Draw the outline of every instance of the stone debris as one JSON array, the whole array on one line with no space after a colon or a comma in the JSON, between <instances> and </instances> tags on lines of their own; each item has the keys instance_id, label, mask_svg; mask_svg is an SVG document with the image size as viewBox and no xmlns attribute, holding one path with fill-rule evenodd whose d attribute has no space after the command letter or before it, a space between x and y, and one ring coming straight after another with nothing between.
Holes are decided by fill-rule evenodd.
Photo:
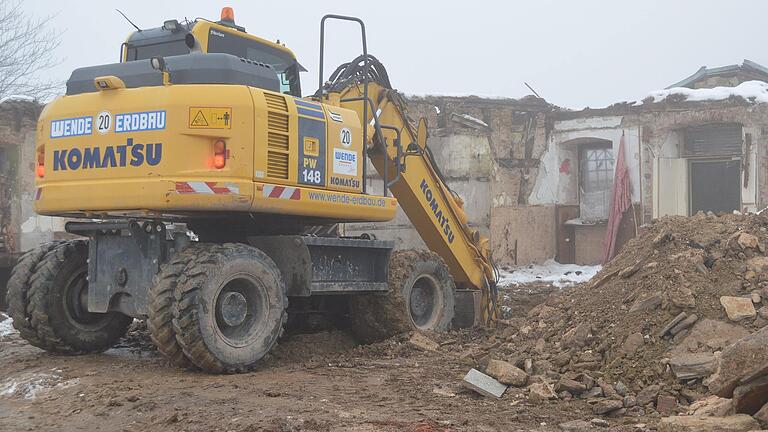
<instances>
[{"instance_id":1,"label":"stone debris","mask_svg":"<svg viewBox=\"0 0 768 432\"><path fill-rule=\"evenodd\" d=\"M768 376L764 376L753 380L745 384L740 385L734 389L733 396L733 406L736 413L741 413L753 415L758 412L768 401Z\"/></svg>"},{"instance_id":2,"label":"stone debris","mask_svg":"<svg viewBox=\"0 0 768 432\"><path fill-rule=\"evenodd\" d=\"M574 420L568 422L562 423L558 425L561 430L565 432L592 432L594 429L591 423L583 420Z\"/></svg>"},{"instance_id":3,"label":"stone debris","mask_svg":"<svg viewBox=\"0 0 768 432\"><path fill-rule=\"evenodd\" d=\"M687 416L679 416L663 418L659 424L658 428L658 432L747 432L760 429L759 423L749 415L740 414L726 417L709 417Z\"/></svg>"},{"instance_id":4,"label":"stone debris","mask_svg":"<svg viewBox=\"0 0 768 432\"><path fill-rule=\"evenodd\" d=\"M737 322L747 318L753 318L757 315L752 300L749 298L726 296L720 297L720 302L724 308L729 320Z\"/></svg>"},{"instance_id":5,"label":"stone debris","mask_svg":"<svg viewBox=\"0 0 768 432\"><path fill-rule=\"evenodd\" d=\"M415 332L409 340L409 344L419 349L426 351L430 351L435 352L440 349L440 345L436 342L430 339L421 333Z\"/></svg>"},{"instance_id":6,"label":"stone debris","mask_svg":"<svg viewBox=\"0 0 768 432\"><path fill-rule=\"evenodd\" d=\"M523 387L527 384L529 376L526 372L505 361L490 359L485 371L487 375L489 375L501 383L517 387Z\"/></svg>"},{"instance_id":7,"label":"stone debris","mask_svg":"<svg viewBox=\"0 0 768 432\"><path fill-rule=\"evenodd\" d=\"M463 379L462 384L466 387L488 397L501 398L507 388L507 386L503 384L475 369L471 369Z\"/></svg>"},{"instance_id":8,"label":"stone debris","mask_svg":"<svg viewBox=\"0 0 768 432\"><path fill-rule=\"evenodd\" d=\"M605 399L596 403L593 407L593 412L598 415L606 415L614 411L624 408L623 401L621 400Z\"/></svg>"},{"instance_id":9,"label":"stone debris","mask_svg":"<svg viewBox=\"0 0 768 432\"><path fill-rule=\"evenodd\" d=\"M682 331L687 329L697 322L698 318L698 315L692 314L680 322L668 331L670 335L675 336Z\"/></svg>"},{"instance_id":10,"label":"stone debris","mask_svg":"<svg viewBox=\"0 0 768 432\"><path fill-rule=\"evenodd\" d=\"M662 301L662 295L659 293L653 293L643 298L636 300L631 307L629 311L630 313L641 312L649 311L654 309L661 305Z\"/></svg>"},{"instance_id":11,"label":"stone debris","mask_svg":"<svg viewBox=\"0 0 768 432\"><path fill-rule=\"evenodd\" d=\"M721 398L715 395L711 395L690 405L687 414L701 417L704 416L724 417L734 414L733 404L731 399Z\"/></svg>"},{"instance_id":12,"label":"stone debris","mask_svg":"<svg viewBox=\"0 0 768 432\"><path fill-rule=\"evenodd\" d=\"M551 385L543 382L535 383L528 386L530 400L534 403L539 403L558 398Z\"/></svg>"},{"instance_id":13,"label":"stone debris","mask_svg":"<svg viewBox=\"0 0 768 432\"><path fill-rule=\"evenodd\" d=\"M679 314L665 325L657 334L657 337L663 337L669 333L673 328L687 317L687 312L682 312Z\"/></svg>"},{"instance_id":14,"label":"stone debris","mask_svg":"<svg viewBox=\"0 0 768 432\"><path fill-rule=\"evenodd\" d=\"M666 395L659 395L657 398L656 407L656 411L660 414L666 416L672 415L676 411L677 405L677 400L674 396Z\"/></svg>"},{"instance_id":15,"label":"stone debris","mask_svg":"<svg viewBox=\"0 0 768 432\"><path fill-rule=\"evenodd\" d=\"M495 378L500 385L526 386L527 403L537 404L555 400L586 403L594 414L607 419L625 417L627 426L635 416L638 424L647 424L649 416L674 416L683 412L695 420L672 420L671 430L697 430L695 425L717 429L720 420L699 420L709 418L727 418L726 424L742 421L736 414L768 415L768 353L768 273L768 259L765 255L768 236L768 217L755 215L699 215L692 217L663 217L644 228L646 232L629 243L591 282L552 292L544 302L534 305L524 313L502 321L498 329L480 333L468 331L450 335L451 345L443 345L436 334L441 352L459 348L456 357ZM574 421L561 423L561 429L597 426ZM655 419L649 426L634 429L653 430Z\"/></svg>"}]
</instances>

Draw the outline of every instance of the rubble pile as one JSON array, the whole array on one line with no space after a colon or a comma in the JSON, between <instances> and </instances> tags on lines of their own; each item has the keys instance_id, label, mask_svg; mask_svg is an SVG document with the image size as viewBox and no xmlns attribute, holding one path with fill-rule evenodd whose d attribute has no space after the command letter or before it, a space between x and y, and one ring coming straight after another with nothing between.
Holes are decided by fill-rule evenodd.
<instances>
[{"instance_id":1,"label":"rubble pile","mask_svg":"<svg viewBox=\"0 0 768 432\"><path fill-rule=\"evenodd\" d=\"M514 386L528 386L530 400L585 399L597 415L616 416L671 415L687 412L690 405L712 393L712 380L723 379L717 368L743 374L730 378L720 396L733 397L734 386L750 373L755 381L747 394L768 393L768 367L755 372L749 367L768 365L768 343L762 343L762 359L752 352L749 356L728 355L738 341L763 328L768 322L768 217L757 215L729 215L699 214L693 217L664 217L645 228L643 233L629 243L592 281L552 295L543 303L530 310L526 316L509 319L493 331L479 330L455 333L443 337L441 344L450 344L462 360L504 383ZM733 413L755 414L762 406L762 399L752 401L750 412L736 409Z\"/></svg>"}]
</instances>

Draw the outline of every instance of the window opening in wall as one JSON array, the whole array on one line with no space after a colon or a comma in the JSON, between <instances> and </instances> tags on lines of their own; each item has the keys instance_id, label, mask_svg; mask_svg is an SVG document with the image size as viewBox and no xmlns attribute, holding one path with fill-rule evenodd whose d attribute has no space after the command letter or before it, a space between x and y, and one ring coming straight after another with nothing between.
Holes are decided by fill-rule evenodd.
<instances>
[{"instance_id":1,"label":"window opening in wall","mask_svg":"<svg viewBox=\"0 0 768 432\"><path fill-rule=\"evenodd\" d=\"M581 220L598 221L607 220L609 211L614 173L614 156L612 147L608 145L585 145L580 148L579 178L580 216Z\"/></svg>"}]
</instances>

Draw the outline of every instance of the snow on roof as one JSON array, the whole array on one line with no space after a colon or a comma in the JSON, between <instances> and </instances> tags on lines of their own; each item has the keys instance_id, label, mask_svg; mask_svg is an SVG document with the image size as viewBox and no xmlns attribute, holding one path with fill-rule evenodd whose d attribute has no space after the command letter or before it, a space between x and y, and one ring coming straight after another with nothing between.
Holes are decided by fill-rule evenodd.
<instances>
[{"instance_id":1,"label":"snow on roof","mask_svg":"<svg viewBox=\"0 0 768 432\"><path fill-rule=\"evenodd\" d=\"M489 127L489 125L483 121L472 116L468 114L461 114L460 116L465 119L467 120L485 127Z\"/></svg>"},{"instance_id":2,"label":"snow on roof","mask_svg":"<svg viewBox=\"0 0 768 432\"><path fill-rule=\"evenodd\" d=\"M0 104L5 103L5 102L14 100L21 101L35 102L36 100L35 98L27 95L9 95L0 99Z\"/></svg>"},{"instance_id":3,"label":"snow on roof","mask_svg":"<svg viewBox=\"0 0 768 432\"><path fill-rule=\"evenodd\" d=\"M660 102L672 95L678 95L685 96L685 101L711 101L724 100L734 96L739 96L751 102L758 103L768 103L768 83L761 81L746 81L735 87L720 87L696 89L692 89L684 87L678 87L651 92L645 100L652 98L651 103Z\"/></svg>"},{"instance_id":4,"label":"snow on roof","mask_svg":"<svg viewBox=\"0 0 768 432\"><path fill-rule=\"evenodd\" d=\"M562 288L589 281L593 277L601 270L602 266L583 266L571 264L561 264L551 259L540 265L534 264L509 270L500 270L500 279L498 285L501 287L515 286L539 282L549 283L558 288Z\"/></svg>"}]
</instances>

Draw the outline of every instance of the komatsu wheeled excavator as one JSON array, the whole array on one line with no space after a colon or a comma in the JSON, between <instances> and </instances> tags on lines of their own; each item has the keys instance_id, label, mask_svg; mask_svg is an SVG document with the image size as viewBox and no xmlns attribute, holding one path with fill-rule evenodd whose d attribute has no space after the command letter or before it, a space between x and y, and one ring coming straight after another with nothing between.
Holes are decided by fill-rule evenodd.
<instances>
[{"instance_id":1,"label":"komatsu wheeled excavator","mask_svg":"<svg viewBox=\"0 0 768 432\"><path fill-rule=\"evenodd\" d=\"M427 126L423 119L414 125L407 115L405 99L393 89L383 65L368 53L363 20L330 14L321 19L319 89L310 97L301 97L300 74L304 69L287 47L251 35L235 23L232 8L223 8L221 20L165 21L161 27L134 31L121 46L119 63L75 69L67 83L66 94L46 105L38 122L35 208L39 214L71 218L65 229L77 239L45 244L26 253L15 267L8 285L9 312L18 331L30 344L54 353L80 354L104 351L119 341L134 318L145 319L153 342L173 365L216 373L249 372L274 347L289 318L319 312L340 313L363 342L411 329L440 331L455 327L492 323L496 315L496 274L486 238L469 226L461 198L448 187L427 145ZM394 243L369 236L346 237L329 228L345 222L391 221L400 205L430 251L393 251ZM361 26L363 54L323 79L325 24L330 20L353 21ZM366 184L369 162L381 176L383 187L374 194Z\"/></svg>"}]
</instances>

